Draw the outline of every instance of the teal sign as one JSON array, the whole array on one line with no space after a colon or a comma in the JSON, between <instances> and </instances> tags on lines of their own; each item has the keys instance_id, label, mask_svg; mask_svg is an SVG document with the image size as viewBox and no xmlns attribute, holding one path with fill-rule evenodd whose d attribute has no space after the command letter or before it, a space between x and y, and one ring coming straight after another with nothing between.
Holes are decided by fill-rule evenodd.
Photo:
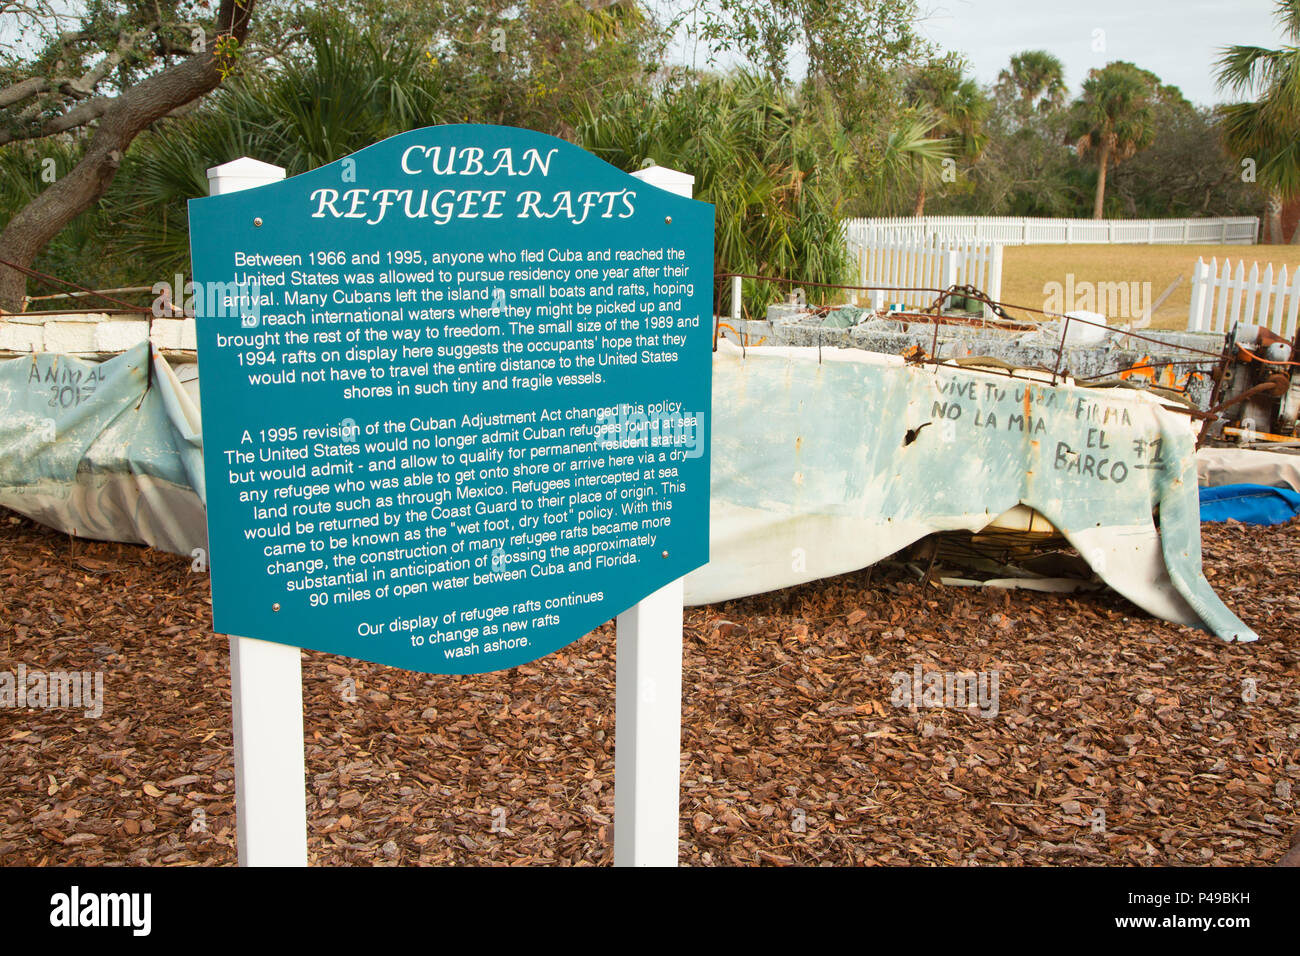
<instances>
[{"instance_id":1,"label":"teal sign","mask_svg":"<svg viewBox=\"0 0 1300 956\"><path fill-rule=\"evenodd\" d=\"M309 173L258 188L191 201L190 214L215 630L315 649L425 672L472 673L504 669L553 652L708 560L713 208L641 181L556 138L510 127L455 125L411 131Z\"/></svg>"}]
</instances>

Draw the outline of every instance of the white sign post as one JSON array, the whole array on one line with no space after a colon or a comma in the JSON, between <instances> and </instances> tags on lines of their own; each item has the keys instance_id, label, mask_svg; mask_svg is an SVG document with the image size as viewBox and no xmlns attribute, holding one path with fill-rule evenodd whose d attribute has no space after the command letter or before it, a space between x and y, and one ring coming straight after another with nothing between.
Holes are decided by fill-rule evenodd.
<instances>
[{"instance_id":1,"label":"white sign post","mask_svg":"<svg viewBox=\"0 0 1300 956\"><path fill-rule=\"evenodd\" d=\"M678 851L680 770L683 580L678 578L617 617L616 712L615 865L622 866L676 866ZM239 863L245 866L303 866L307 864L301 652L298 647L231 635L230 648ZM285 170L247 157L208 170L211 195L219 195L283 180ZM653 167L633 174L649 184L691 199L694 176L668 169Z\"/></svg>"},{"instance_id":2,"label":"white sign post","mask_svg":"<svg viewBox=\"0 0 1300 956\"><path fill-rule=\"evenodd\" d=\"M617 630L614 848L616 866L677 866L680 786L681 695L683 640L684 581L680 578L657 591L617 617ZM631 174L647 183L692 199L694 176L654 165Z\"/></svg>"},{"instance_id":3,"label":"white sign post","mask_svg":"<svg viewBox=\"0 0 1300 956\"><path fill-rule=\"evenodd\" d=\"M617 617L617 628L614 850L616 866L677 866L679 821L683 590L683 579L677 579Z\"/></svg>"},{"instance_id":4,"label":"white sign post","mask_svg":"<svg viewBox=\"0 0 1300 956\"><path fill-rule=\"evenodd\" d=\"M233 635L229 636L230 646L238 857L240 866L307 866L307 840L304 735L300 648ZM208 170L210 195L224 194L283 180L285 169L249 158L243 158Z\"/></svg>"}]
</instances>

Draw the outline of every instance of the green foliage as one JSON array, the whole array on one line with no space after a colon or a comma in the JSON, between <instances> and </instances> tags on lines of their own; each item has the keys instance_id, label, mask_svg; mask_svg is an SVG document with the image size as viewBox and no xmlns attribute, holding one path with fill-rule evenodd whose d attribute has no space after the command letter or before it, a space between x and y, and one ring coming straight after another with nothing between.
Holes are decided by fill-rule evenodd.
<instances>
[{"instance_id":1,"label":"green foliage","mask_svg":"<svg viewBox=\"0 0 1300 956\"><path fill-rule=\"evenodd\" d=\"M1116 61L1101 69L1092 69L1083 85L1082 93L1072 106L1070 134L1081 156L1096 151L1111 165L1117 165L1150 143L1153 136L1151 117L1151 103L1155 90L1148 78L1150 74L1122 61Z\"/></svg>"},{"instance_id":2,"label":"green foliage","mask_svg":"<svg viewBox=\"0 0 1300 956\"><path fill-rule=\"evenodd\" d=\"M50 243L32 266L34 270L85 285L118 286L130 282L130 270L122 263L104 262L102 238L113 230L111 221L100 209L77 218ZM82 143L76 139L48 138L11 144L0 150L0 222L6 221L52 182L72 169L80 158ZM68 292L67 286L33 278L28 281L28 294L36 296ZM35 308L57 308L58 304L38 304Z\"/></svg>"},{"instance_id":3,"label":"green foliage","mask_svg":"<svg viewBox=\"0 0 1300 956\"><path fill-rule=\"evenodd\" d=\"M716 205L715 270L721 272L783 277L805 282L842 283L847 263L841 238L842 198L855 165L846 137L834 126L827 98L802 98L751 72L723 77L708 76L681 83L650 100L627 93L607 100L600 110L589 110L578 130L579 143L608 162L630 172L648 162L690 171L696 178L695 197ZM768 302L786 290L748 282L746 307L760 315Z\"/></svg>"},{"instance_id":4,"label":"green foliage","mask_svg":"<svg viewBox=\"0 0 1300 956\"><path fill-rule=\"evenodd\" d=\"M427 43L411 43L409 37L423 30L423 17L393 9L376 12L369 24L338 15L310 14L301 19L300 40L278 64L262 72L243 75L211 96L199 110L139 138L104 204L120 227L106 240L111 255L142 260L165 276L188 268L188 239L185 201L207 193L206 169L246 154L285 167L290 175L308 171L405 130L447 122L495 122L563 132L564 120L593 90L577 84L562 95L549 86L549 65L535 72L490 50L491 33L483 44L455 32L466 24L470 9L461 7L457 19ZM538 40L520 56L532 65L576 62L581 54L613 43L625 29L608 9L595 16L574 2L536 4L523 21L507 21L517 32L544 20L555 25L547 40ZM628 18L627 30L639 29L640 19ZM593 64L578 76L596 77ZM469 50L462 59L453 52L458 48ZM610 69L621 71L627 66L620 61ZM577 47L564 52L566 41Z\"/></svg>"},{"instance_id":5,"label":"green foliage","mask_svg":"<svg viewBox=\"0 0 1300 956\"><path fill-rule=\"evenodd\" d=\"M438 106L445 100L439 78L429 69L422 50L394 40L384 41L377 32L364 33L346 21L317 17L306 24L304 43L273 73L243 77L214 94L198 111L139 138L104 205L121 227L107 243L114 254L148 261L164 275L188 271L189 245L185 202L208 193L206 169L245 155L283 166L292 175L316 168L404 130L444 121Z\"/></svg>"},{"instance_id":6,"label":"green foliage","mask_svg":"<svg viewBox=\"0 0 1300 956\"><path fill-rule=\"evenodd\" d=\"M940 157L937 164L928 155L912 152L916 197L914 214L923 215L927 195L946 182L956 182L956 164L959 159L968 167L979 157L987 143L986 125L990 112L990 102L974 81L964 76L965 63L959 56L949 55L931 60L922 66L909 71L904 86L904 96L913 106L913 115L929 117L932 124L926 133L927 138L940 138L948 148L948 154Z\"/></svg>"},{"instance_id":7,"label":"green foliage","mask_svg":"<svg viewBox=\"0 0 1300 956\"><path fill-rule=\"evenodd\" d=\"M1223 150L1220 122L1213 110L1199 109L1180 99L1158 101L1152 107L1152 144L1115 169L1109 188L1114 210L1129 218L1146 218L1251 215L1259 211L1259 189L1242 181L1240 166Z\"/></svg>"},{"instance_id":8,"label":"green foliage","mask_svg":"<svg viewBox=\"0 0 1300 956\"><path fill-rule=\"evenodd\" d=\"M1081 105L1066 106L1059 61L1041 50L1017 54L992 88L985 149L968 174L972 187L967 191L950 191L932 203L936 214L1078 217L1087 215L1097 196L1099 156L1091 140L1083 158L1065 144L1077 141L1088 128L1079 124ZM1239 165L1222 149L1219 122L1212 111L1191 106L1176 87L1164 84L1153 73L1122 62L1107 68L1147 87L1141 98L1146 144L1118 165L1108 156L1107 215L1137 218L1238 215L1249 214L1259 202L1254 188L1241 182Z\"/></svg>"},{"instance_id":9,"label":"green foliage","mask_svg":"<svg viewBox=\"0 0 1300 956\"><path fill-rule=\"evenodd\" d=\"M281 0L261 0L261 31L239 51L231 80L186 116L168 118L135 140L111 189L97 208L79 218L46 250L36 267L92 286L146 283L188 268L187 200L207 193L206 169L246 154L302 173L409 128L446 122L489 122L533 128L573 140L627 171L651 160L695 174L697 196L717 206L716 269L835 284L846 280L841 220L863 215L950 214L1077 216L1086 214L1100 190L1101 163L1111 172L1109 213L1137 217L1237 214L1259 198L1219 146L1220 134L1260 161L1260 181L1300 184L1296 49L1234 48L1223 57L1225 84L1260 93L1260 100L1214 114L1190 106L1178 90L1132 64L1114 63L1090 75L1077 102L1068 105L1060 61L1042 50L1017 53L992 87L980 90L959 57L934 55L914 32L915 0L782 0L767 4L717 0L702 7L699 34L754 65L731 74L666 69L660 64L672 25L660 24L641 0L348 0L304 9ZM86 145L85 129L0 147L0 216L10 216L43 187L40 160L49 157L64 171ZM145 17L147 5L129 0L96 0L83 8L100 18L80 66L94 62L127 16ZM746 286L751 315L787 290ZM15 78L23 65L0 49L0 81ZM158 7L154 18L188 17L191 5L172 3ZM124 65L111 82L131 83L148 65ZM1300 23L1300 0L1285 0L1292 27Z\"/></svg>"},{"instance_id":10,"label":"green foliage","mask_svg":"<svg viewBox=\"0 0 1300 956\"><path fill-rule=\"evenodd\" d=\"M988 140L980 159L968 172L973 187L966 193L934 202L935 214L953 214L1075 217L1084 211L1091 188L1091 172L1081 165L1074 151L1064 144L1066 119L1062 109L1022 114L1017 100L994 99L993 115L986 127Z\"/></svg>"},{"instance_id":11,"label":"green foliage","mask_svg":"<svg viewBox=\"0 0 1300 956\"><path fill-rule=\"evenodd\" d=\"M889 126L881 130L873 145L871 162L858 182L858 195L849 200L847 207L850 216L902 215L912 212L917 192L933 187L941 181L944 160L953 158L953 147L949 140L932 135L943 123L939 114L929 107L913 107L899 112Z\"/></svg>"},{"instance_id":12,"label":"green foliage","mask_svg":"<svg viewBox=\"0 0 1300 956\"><path fill-rule=\"evenodd\" d=\"M1081 157L1092 154L1098 167L1093 218L1103 218L1107 172L1150 144L1154 137L1151 106L1158 91L1152 83L1153 75L1121 60L1100 69L1092 69L1083 84L1082 94L1071 107L1069 135Z\"/></svg>"},{"instance_id":13,"label":"green foliage","mask_svg":"<svg viewBox=\"0 0 1300 956\"><path fill-rule=\"evenodd\" d=\"M1226 48L1217 66L1220 86L1237 95L1255 95L1257 99L1226 105L1219 109L1224 139L1230 149L1240 157L1254 159L1258 182L1281 199L1300 197L1300 0L1276 0L1275 16L1290 45L1275 49L1239 45Z\"/></svg>"},{"instance_id":14,"label":"green foliage","mask_svg":"<svg viewBox=\"0 0 1300 956\"><path fill-rule=\"evenodd\" d=\"M612 93L644 88L656 69L667 36L639 0L612 0L596 3L573 0L393 0L355 0L344 16L423 49L431 68L444 85L452 121L520 126L570 138L584 106Z\"/></svg>"},{"instance_id":15,"label":"green foliage","mask_svg":"<svg viewBox=\"0 0 1300 956\"><path fill-rule=\"evenodd\" d=\"M786 84L797 61L803 61L809 85L829 91L839 105L859 113L887 107L893 71L903 64L923 57L928 47L916 30L917 0L733 0L717 0L701 7L700 34L715 44L740 55L775 84Z\"/></svg>"},{"instance_id":16,"label":"green foliage","mask_svg":"<svg viewBox=\"0 0 1300 956\"><path fill-rule=\"evenodd\" d=\"M217 5L198 0L29 0L3 4L3 21L0 25L0 90L12 95L0 98L0 142L44 137L81 126L87 119L76 120L74 108L98 97L113 97L194 51L196 43L206 43ZM19 94L24 82L35 85Z\"/></svg>"},{"instance_id":17,"label":"green foliage","mask_svg":"<svg viewBox=\"0 0 1300 956\"><path fill-rule=\"evenodd\" d=\"M1008 68L1000 72L997 86L998 92L1007 95L1016 106L1016 112L1024 119L1036 112L1041 113L1062 108L1068 91L1064 81L1064 69L1060 60L1049 52L1041 50L1028 50L1012 56Z\"/></svg>"}]
</instances>

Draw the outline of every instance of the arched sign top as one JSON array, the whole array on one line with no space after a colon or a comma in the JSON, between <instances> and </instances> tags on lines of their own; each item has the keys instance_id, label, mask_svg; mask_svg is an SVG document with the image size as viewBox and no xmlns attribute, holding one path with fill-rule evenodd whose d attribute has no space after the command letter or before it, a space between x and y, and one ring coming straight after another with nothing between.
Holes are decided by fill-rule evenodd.
<instances>
[{"instance_id":1,"label":"arched sign top","mask_svg":"<svg viewBox=\"0 0 1300 956\"><path fill-rule=\"evenodd\" d=\"M550 653L707 561L713 208L653 186L558 138L506 126L450 125L404 132L316 170L258 187L190 202L190 222L199 354L215 626L218 631L306 647L433 673L468 673L503 669Z\"/></svg>"},{"instance_id":2,"label":"arched sign top","mask_svg":"<svg viewBox=\"0 0 1300 956\"><path fill-rule=\"evenodd\" d=\"M308 172L259 187L259 191L309 188L310 218L348 220L351 224L380 225L391 217L427 220L426 225L443 226L470 219L507 226L517 220L541 220L578 227L599 219L625 222L637 219L638 195L644 195L647 182L660 188L691 209L706 205L674 195L664 177L694 178L677 171L653 166L643 178L633 177L580 147L553 136L512 127L468 124L451 124L406 131ZM244 170L239 164L270 165L244 157L217 168L236 177L259 174L261 170Z\"/></svg>"}]
</instances>

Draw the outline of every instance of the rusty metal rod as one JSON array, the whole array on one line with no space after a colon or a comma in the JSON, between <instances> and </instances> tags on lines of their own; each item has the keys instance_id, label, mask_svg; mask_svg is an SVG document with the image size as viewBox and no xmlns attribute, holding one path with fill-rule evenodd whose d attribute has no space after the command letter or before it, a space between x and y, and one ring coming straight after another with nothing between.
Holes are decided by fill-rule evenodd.
<instances>
[{"instance_id":1,"label":"rusty metal rod","mask_svg":"<svg viewBox=\"0 0 1300 956\"><path fill-rule=\"evenodd\" d=\"M736 277L774 283L853 291L929 292L946 295L950 290L927 287L909 287L846 285L797 280L778 277L733 273L715 273L715 280ZM1110 326L1043 310L1038 308L1002 302L995 302L982 293L977 298L988 304L1042 315L1050 319L1062 319L1081 323L1113 331L1120 331ZM1120 333L1131 338L1163 345L1169 344L1162 340L1132 331L1124 331ZM1211 356L1218 358L1220 353L1188 346L1178 346L1181 351Z\"/></svg>"}]
</instances>

